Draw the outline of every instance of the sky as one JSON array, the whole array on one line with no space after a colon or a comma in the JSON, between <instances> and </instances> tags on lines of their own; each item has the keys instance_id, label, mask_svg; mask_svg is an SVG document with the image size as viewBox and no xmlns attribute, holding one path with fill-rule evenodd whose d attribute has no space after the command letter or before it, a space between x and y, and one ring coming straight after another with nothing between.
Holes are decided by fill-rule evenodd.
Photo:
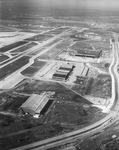
<instances>
[{"instance_id":1,"label":"sky","mask_svg":"<svg viewBox=\"0 0 119 150\"><path fill-rule=\"evenodd\" d=\"M73 11L71 11L76 9L77 10L73 12L80 12L81 12L82 9L82 12L85 12L88 14L85 10L97 10L101 12L101 13L105 11L119 11L119 0L0 0L0 18L3 17L3 18L9 16L10 14L12 15L16 13L18 11L20 11L24 9L27 13L30 13L35 10L35 11L37 10L41 12L45 13L53 11L54 14L58 13L59 9L61 10L59 11L70 13L68 12L69 10L72 14ZM41 7L47 9L41 9ZM14 13L9 13L9 12L13 12ZM49 10L51 11L46 11ZM63 11L62 10L63 8ZM64 11L65 10L67 11Z\"/></svg>"},{"instance_id":2,"label":"sky","mask_svg":"<svg viewBox=\"0 0 119 150\"><path fill-rule=\"evenodd\" d=\"M61 8L72 9L77 8L75 9L81 8L96 9L103 10L101 9L110 10L118 10L119 8L119 0L0 0L0 4L1 6L3 1L3 3L7 3L9 5L14 5L14 3L16 3L32 7L46 7L53 8L51 7L57 8Z\"/></svg>"},{"instance_id":3,"label":"sky","mask_svg":"<svg viewBox=\"0 0 119 150\"><path fill-rule=\"evenodd\" d=\"M79 8L98 9L102 10L103 9L108 10L112 10L119 9L119 0L15 0L18 1L24 1L22 2L26 1L27 2L25 3L30 2L28 3L34 6L41 6L48 7L63 8L70 8L68 9L74 8L78 9Z\"/></svg>"}]
</instances>

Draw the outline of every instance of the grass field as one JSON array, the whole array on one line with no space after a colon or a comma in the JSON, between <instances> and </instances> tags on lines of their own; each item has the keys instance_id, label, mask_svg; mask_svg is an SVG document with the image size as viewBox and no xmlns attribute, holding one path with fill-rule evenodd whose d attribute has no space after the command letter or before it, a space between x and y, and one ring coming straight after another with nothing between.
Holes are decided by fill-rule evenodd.
<instances>
[{"instance_id":1,"label":"grass field","mask_svg":"<svg viewBox=\"0 0 119 150\"><path fill-rule=\"evenodd\" d=\"M19 69L25 65L29 62L29 58L31 57L25 56L22 57L15 61L11 63L0 69L0 73L1 71L0 76L0 80L1 80L8 76Z\"/></svg>"},{"instance_id":2,"label":"grass field","mask_svg":"<svg viewBox=\"0 0 119 150\"><path fill-rule=\"evenodd\" d=\"M10 52L12 52L12 53L16 52L20 53L18 52L23 52L37 45L36 43L30 43L26 45L16 49Z\"/></svg>"},{"instance_id":3,"label":"grass field","mask_svg":"<svg viewBox=\"0 0 119 150\"><path fill-rule=\"evenodd\" d=\"M8 59L9 57L6 55L0 55L0 62L2 62Z\"/></svg>"},{"instance_id":4,"label":"grass field","mask_svg":"<svg viewBox=\"0 0 119 150\"><path fill-rule=\"evenodd\" d=\"M30 38L25 39L25 40L30 41L37 41L42 42L47 40L51 38L53 38L53 36L52 35L44 34L41 34L34 36Z\"/></svg>"},{"instance_id":5,"label":"grass field","mask_svg":"<svg viewBox=\"0 0 119 150\"><path fill-rule=\"evenodd\" d=\"M30 66L35 67L40 69L48 62L44 61L36 61Z\"/></svg>"},{"instance_id":6,"label":"grass field","mask_svg":"<svg viewBox=\"0 0 119 150\"><path fill-rule=\"evenodd\" d=\"M44 59L49 60L54 58L63 50L59 49L53 48L51 49L47 52L46 53L41 55L42 56L39 56L40 59Z\"/></svg>"},{"instance_id":7,"label":"grass field","mask_svg":"<svg viewBox=\"0 0 119 150\"><path fill-rule=\"evenodd\" d=\"M70 28L66 27L64 28L60 28L47 32L47 34L54 34L55 35L60 34L66 30Z\"/></svg>"},{"instance_id":8,"label":"grass field","mask_svg":"<svg viewBox=\"0 0 119 150\"><path fill-rule=\"evenodd\" d=\"M27 68L20 73L25 76L31 77L40 69L38 68L33 67L29 67Z\"/></svg>"},{"instance_id":9,"label":"grass field","mask_svg":"<svg viewBox=\"0 0 119 150\"><path fill-rule=\"evenodd\" d=\"M77 52L81 50L93 50L92 46L89 44L85 42L86 43L82 42L77 42L73 45L72 45L71 49L74 50L78 51Z\"/></svg>"},{"instance_id":10,"label":"grass field","mask_svg":"<svg viewBox=\"0 0 119 150\"><path fill-rule=\"evenodd\" d=\"M70 38L74 40L75 41L83 41L87 40L87 38L83 37L81 33L78 33L70 35Z\"/></svg>"},{"instance_id":11,"label":"grass field","mask_svg":"<svg viewBox=\"0 0 119 150\"><path fill-rule=\"evenodd\" d=\"M26 41L20 41L15 43L14 43L1 48L0 47L0 52L6 52L10 50L18 47L23 45L27 43Z\"/></svg>"}]
</instances>

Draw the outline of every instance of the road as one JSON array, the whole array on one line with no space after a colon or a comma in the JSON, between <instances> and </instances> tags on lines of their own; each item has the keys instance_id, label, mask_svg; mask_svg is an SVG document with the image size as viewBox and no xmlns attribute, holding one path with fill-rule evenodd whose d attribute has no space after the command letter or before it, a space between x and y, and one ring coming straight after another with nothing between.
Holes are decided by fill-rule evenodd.
<instances>
[{"instance_id":1,"label":"road","mask_svg":"<svg viewBox=\"0 0 119 150\"><path fill-rule=\"evenodd\" d=\"M74 141L74 140L82 138L86 136L87 135L91 135L102 131L107 127L108 127L117 120L118 120L119 116L118 111L119 113L119 92L118 94L119 86L119 75L117 69L117 68L119 64L119 46L118 37L115 33L114 38L115 36L115 43L112 43L112 40L111 42L113 53L113 57L112 62L110 66L109 71L111 75L112 79L112 97L110 102L106 109L105 108L108 113L108 115L101 120L97 122L96 123L84 128L68 133L51 138L41 141L40 141L30 144L13 149L15 150L26 150L30 149L35 150L39 149L42 150L51 148Z\"/></svg>"}]
</instances>

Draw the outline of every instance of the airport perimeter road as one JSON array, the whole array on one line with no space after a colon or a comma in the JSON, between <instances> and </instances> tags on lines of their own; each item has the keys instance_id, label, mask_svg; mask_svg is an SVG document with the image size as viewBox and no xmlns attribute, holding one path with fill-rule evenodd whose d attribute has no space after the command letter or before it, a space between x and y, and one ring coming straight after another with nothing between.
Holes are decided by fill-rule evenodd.
<instances>
[{"instance_id":1,"label":"airport perimeter road","mask_svg":"<svg viewBox=\"0 0 119 150\"><path fill-rule=\"evenodd\" d=\"M119 113L118 115L119 107L119 95L118 91L119 87L119 75L117 71L117 67L119 64L119 48L118 37L116 34L115 39L115 43L113 43L111 42L113 49L112 47L113 53L113 59L109 69L112 79L112 97L110 103L107 107L106 109L108 110L108 115L104 118L96 123L84 128L71 132L61 135L55 137L40 141L30 144L16 148L13 149L16 150L35 150L43 150L55 147L64 144L75 141L77 139L79 139L84 137L87 135L96 134L94 133L100 132L104 130L104 128L108 127L117 120L119 119Z\"/></svg>"}]
</instances>

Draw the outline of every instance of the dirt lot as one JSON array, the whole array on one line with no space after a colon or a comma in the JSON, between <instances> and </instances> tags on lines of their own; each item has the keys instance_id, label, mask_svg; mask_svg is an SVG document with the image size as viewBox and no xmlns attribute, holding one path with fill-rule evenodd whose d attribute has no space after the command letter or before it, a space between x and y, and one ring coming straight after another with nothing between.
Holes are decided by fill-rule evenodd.
<instances>
[{"instance_id":1,"label":"dirt lot","mask_svg":"<svg viewBox=\"0 0 119 150\"><path fill-rule=\"evenodd\" d=\"M91 84L90 88L87 89L86 94L87 95L92 95L97 97L106 98L110 98L111 96L111 77L108 75L103 75L101 74L97 76L98 77L94 79L92 85Z\"/></svg>"}]
</instances>

